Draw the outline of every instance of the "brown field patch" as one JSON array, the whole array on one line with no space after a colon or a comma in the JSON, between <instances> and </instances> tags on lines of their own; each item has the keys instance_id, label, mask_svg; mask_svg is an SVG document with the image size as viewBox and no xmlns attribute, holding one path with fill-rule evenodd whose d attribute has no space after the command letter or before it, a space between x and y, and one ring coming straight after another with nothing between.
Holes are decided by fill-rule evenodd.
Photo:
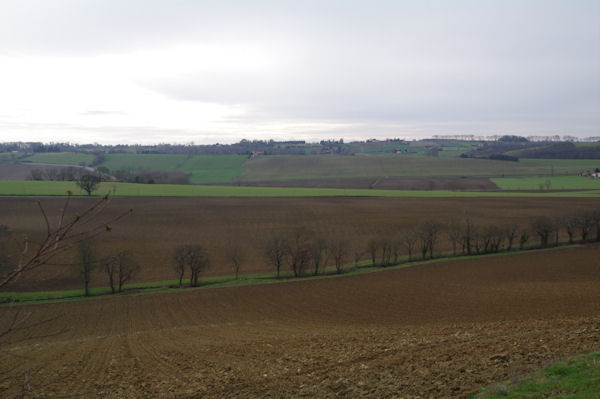
<instances>
[{"instance_id":1,"label":"brown field patch","mask_svg":"<svg viewBox=\"0 0 600 399\"><path fill-rule=\"evenodd\" d=\"M9 394L16 391L22 371L29 369L35 397L67 396L82 397L355 397L463 397L486 385L522 376L562 358L599 349L600 335L600 245L589 245L552 251L443 262L363 275L276 284L126 296L82 302L26 306L36 320L62 314L59 319L17 337L0 352L0 391ZM36 340L35 335L62 330L65 325L69 329L58 335Z\"/></svg>"},{"instance_id":2,"label":"brown field patch","mask_svg":"<svg viewBox=\"0 0 600 399\"><path fill-rule=\"evenodd\" d=\"M232 240L242 242L247 250L247 260L242 266L241 273L271 271L270 267L263 259L263 248L266 237L275 233L284 234L301 225L327 237L340 235L349 240L352 249L348 257L350 262L356 252L363 252L363 260L369 256L364 251L368 238L378 234L393 234L415 226L429 218L444 222L452 217L462 218L466 209L476 223L502 225L513 221L526 226L533 217L541 215L560 215L578 208L598 208L597 199L568 198L115 198L104 214L108 219L133 207L134 213L117 223L111 233L103 235L96 241L100 253L128 249L142 266L143 270L136 281L154 281L175 279L172 263L172 251L179 243L198 242L206 246L211 256L213 266L204 275L233 274L227 258L227 243ZM13 247L17 248L23 236L38 237L43 233L43 220L37 207L35 198L5 198L0 198L0 224L7 224L13 231ZM8 290L43 290L80 288L81 284L67 266L54 266L4 288ZM62 198L41 198L51 220L56 220L57 210L65 204ZM94 199L78 198L72 200L71 213L84 210ZM99 272L92 281L94 286L107 286L107 279ZM442 236L439 249L450 249L449 245ZM73 255L58 261L65 263L72 262Z\"/></svg>"},{"instance_id":3,"label":"brown field patch","mask_svg":"<svg viewBox=\"0 0 600 399\"><path fill-rule=\"evenodd\" d=\"M57 170L76 167L77 166L71 165L45 164L41 163L32 163L10 162L0 162L0 180L26 180L30 178L30 174L32 170L41 170L52 169Z\"/></svg>"}]
</instances>

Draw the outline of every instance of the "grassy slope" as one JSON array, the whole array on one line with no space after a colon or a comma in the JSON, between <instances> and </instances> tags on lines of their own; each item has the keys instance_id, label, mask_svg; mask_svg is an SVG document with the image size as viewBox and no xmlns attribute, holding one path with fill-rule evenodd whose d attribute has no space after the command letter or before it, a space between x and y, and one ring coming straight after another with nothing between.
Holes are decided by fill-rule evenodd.
<instances>
[{"instance_id":1,"label":"grassy slope","mask_svg":"<svg viewBox=\"0 0 600 399\"><path fill-rule=\"evenodd\" d=\"M83 163L88 166L93 160L94 156L89 154L75 153L37 153L20 160L22 161L40 163L56 164L73 165L79 165Z\"/></svg>"},{"instance_id":2,"label":"grassy slope","mask_svg":"<svg viewBox=\"0 0 600 399\"><path fill-rule=\"evenodd\" d=\"M509 162L488 160L438 157L440 158L395 155L366 156L311 156L297 157L273 156L257 158L246 162L246 171L240 176L243 180L252 181L261 181L346 178L373 177L496 177L513 176L542 176L575 174L585 166L590 164L589 161L573 160L557 160L561 162L550 162L550 160L524 160L520 162Z\"/></svg>"},{"instance_id":3,"label":"grassy slope","mask_svg":"<svg viewBox=\"0 0 600 399\"><path fill-rule=\"evenodd\" d=\"M111 170L117 170L121 169L126 170L146 169L150 170L171 171L177 170L177 167L185 161L186 157L185 155L170 154L108 154L105 161L102 165Z\"/></svg>"},{"instance_id":4,"label":"grassy slope","mask_svg":"<svg viewBox=\"0 0 600 399\"><path fill-rule=\"evenodd\" d=\"M18 158L18 157L23 154L16 154L9 152L0 152L0 162L3 161L11 161L16 159L14 158Z\"/></svg>"},{"instance_id":5,"label":"grassy slope","mask_svg":"<svg viewBox=\"0 0 600 399\"><path fill-rule=\"evenodd\" d=\"M177 169L187 173L191 173L191 183L199 184L204 183L210 183L231 182L244 171L243 163L248 159L245 155L203 155L189 158Z\"/></svg>"},{"instance_id":6,"label":"grassy slope","mask_svg":"<svg viewBox=\"0 0 600 399\"><path fill-rule=\"evenodd\" d=\"M589 354L579 356L569 360L558 363L525 379L523 382L515 384L502 384L486 389L473 398L497 399L502 398L508 399L525 398L545 398L556 397L577 399L597 398L600 394L600 351Z\"/></svg>"},{"instance_id":7,"label":"grassy slope","mask_svg":"<svg viewBox=\"0 0 600 399\"><path fill-rule=\"evenodd\" d=\"M337 197L341 196L370 197L514 197L518 196L527 197L600 197L600 190L580 192L561 192L557 193L547 192L534 193L474 192L430 191L417 191L352 189L296 188L260 187L214 186L174 185L120 183L103 183L95 193L96 196L108 194L115 196L172 196L189 197L193 196L210 197ZM57 196L66 195L67 191L71 191L75 195L86 195L72 182L30 181L0 181L0 195L31 196Z\"/></svg>"},{"instance_id":8,"label":"grassy slope","mask_svg":"<svg viewBox=\"0 0 600 399\"><path fill-rule=\"evenodd\" d=\"M179 171L191 174L190 181L195 184L208 183L230 182L243 171L243 164L246 159L246 155L204 155L190 156L174 154L108 154L105 161L102 165L111 170L116 170L120 169L129 170L143 169L159 171Z\"/></svg>"}]
</instances>

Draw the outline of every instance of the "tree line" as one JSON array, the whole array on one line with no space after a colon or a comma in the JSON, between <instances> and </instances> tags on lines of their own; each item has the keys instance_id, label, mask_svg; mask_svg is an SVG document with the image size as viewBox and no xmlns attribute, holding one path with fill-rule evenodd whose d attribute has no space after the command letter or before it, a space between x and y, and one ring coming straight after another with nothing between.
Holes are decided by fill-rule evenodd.
<instances>
[{"instance_id":1,"label":"tree line","mask_svg":"<svg viewBox=\"0 0 600 399\"><path fill-rule=\"evenodd\" d=\"M429 219L416 226L373 235L366 242L364 246L353 245L345 236L333 234L329 236L318 234L304 227L298 227L286 233L276 232L264 240L262 249L264 260L273 270L275 279L282 277L282 272L287 271L294 277L315 276L327 273L343 274L348 267L373 267L398 265L402 263L443 257L477 255L549 247L565 244L600 242L600 210L579 210L555 216L540 216L526 222L512 222L502 225L478 222L467 212L460 218L449 218L445 221ZM187 269L190 275L190 286L198 286L198 273L210 266L209 255L206 249L198 244L187 244L176 247L173 258L180 288ZM226 247L228 260L237 280L242 264L247 260L241 243L231 242ZM566 237L567 242L560 242Z\"/></svg>"},{"instance_id":2,"label":"tree line","mask_svg":"<svg viewBox=\"0 0 600 399\"><path fill-rule=\"evenodd\" d=\"M333 273L343 273L353 260L354 267L367 266L389 266L407 262L432 259L438 256L460 256L477 255L556 246L563 244L560 239L566 236L568 244L591 242L600 242L600 210L575 210L569 213L553 216L539 216L528 222L511 222L503 225L478 223L466 211L462 218L450 218L444 222L431 219L423 222L417 226L374 235L368 239L363 248L354 246L343 236L334 236L327 237L313 232L303 227L297 228L285 234L277 233L265 240L263 248L264 259L273 269L275 277L279 278L283 270L289 270L294 277L324 274L327 267L333 267ZM450 250L442 251L442 242L450 246ZM235 254L239 250L233 245L228 248ZM236 279L240 266L238 261L235 265Z\"/></svg>"}]
</instances>

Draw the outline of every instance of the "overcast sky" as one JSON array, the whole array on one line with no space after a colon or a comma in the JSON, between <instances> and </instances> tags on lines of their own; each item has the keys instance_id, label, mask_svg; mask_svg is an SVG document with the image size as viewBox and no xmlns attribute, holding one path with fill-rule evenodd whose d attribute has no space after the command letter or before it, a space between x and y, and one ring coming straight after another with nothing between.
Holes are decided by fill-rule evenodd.
<instances>
[{"instance_id":1,"label":"overcast sky","mask_svg":"<svg viewBox=\"0 0 600 399\"><path fill-rule=\"evenodd\" d=\"M419 137L440 134L600 135L600 0L532 1L416 1L318 1L84 0L2 0L0 7L0 141L28 141L92 143L228 143L243 139L289 139Z\"/></svg>"}]
</instances>

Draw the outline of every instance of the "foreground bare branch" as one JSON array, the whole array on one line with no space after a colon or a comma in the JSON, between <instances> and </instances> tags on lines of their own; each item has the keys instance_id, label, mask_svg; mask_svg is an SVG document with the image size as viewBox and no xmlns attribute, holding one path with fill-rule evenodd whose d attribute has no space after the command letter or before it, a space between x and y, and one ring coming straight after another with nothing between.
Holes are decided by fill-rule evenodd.
<instances>
[{"instance_id":1,"label":"foreground bare branch","mask_svg":"<svg viewBox=\"0 0 600 399\"><path fill-rule=\"evenodd\" d=\"M49 264L51 259L69 250L81 242L93 239L100 234L111 230L111 224L119 220L131 212L131 209L106 221L100 222L96 219L109 204L110 200L107 194L81 214L66 222L66 214L70 201L70 194L66 200L64 206L61 210L56 228L52 228L42 204L38 201L39 207L46 226L46 236L33 251L29 237L24 240L22 252L16 265L10 272L0 277L0 287L4 286L10 282L16 280L23 274L44 265Z\"/></svg>"}]
</instances>

